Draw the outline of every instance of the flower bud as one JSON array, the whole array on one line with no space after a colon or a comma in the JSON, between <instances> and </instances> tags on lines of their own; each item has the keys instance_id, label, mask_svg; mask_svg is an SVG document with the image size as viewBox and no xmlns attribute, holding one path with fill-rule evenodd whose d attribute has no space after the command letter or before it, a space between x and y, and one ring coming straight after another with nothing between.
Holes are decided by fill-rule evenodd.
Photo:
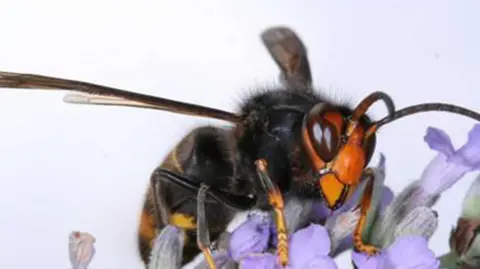
<instances>
[{"instance_id":1,"label":"flower bud","mask_svg":"<svg viewBox=\"0 0 480 269\"><path fill-rule=\"evenodd\" d=\"M91 234L85 232L73 231L69 236L69 256L72 269L86 269L92 260L95 253L94 244L96 240Z\"/></svg>"},{"instance_id":2,"label":"flower bud","mask_svg":"<svg viewBox=\"0 0 480 269\"><path fill-rule=\"evenodd\" d=\"M152 249L150 261L148 265L148 269L181 269L183 251L184 239L185 235L183 231L179 228L172 225L168 225L162 229L153 242L153 247Z\"/></svg>"}]
</instances>

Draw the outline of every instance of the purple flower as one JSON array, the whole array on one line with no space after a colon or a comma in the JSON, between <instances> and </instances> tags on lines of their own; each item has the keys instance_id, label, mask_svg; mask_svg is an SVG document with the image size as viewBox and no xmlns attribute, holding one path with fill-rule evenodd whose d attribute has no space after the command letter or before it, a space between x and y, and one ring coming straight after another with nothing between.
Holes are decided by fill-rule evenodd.
<instances>
[{"instance_id":1,"label":"purple flower","mask_svg":"<svg viewBox=\"0 0 480 269\"><path fill-rule=\"evenodd\" d=\"M261 269L278 269L282 268L278 263L276 254L268 252L268 242L271 235L269 227L271 224L271 219L261 215L252 215L240 226L232 233L229 248L230 255L235 261L239 263L242 269L252 269L256 268ZM328 255L331 246L327 230L323 226L312 224L307 227L296 232L290 237L289 244L289 265L285 268L294 269L320 268L327 269L335 269L337 268L334 262Z\"/></svg>"},{"instance_id":2,"label":"purple flower","mask_svg":"<svg viewBox=\"0 0 480 269\"><path fill-rule=\"evenodd\" d=\"M439 261L428 247L428 240L436 229L438 223L437 214L431 208L440 194L452 186L467 173L480 169L480 123L469 132L468 140L466 144L455 150L448 136L444 131L434 128L428 128L425 140L430 147L438 152L437 156L427 165L420 179L410 184L392 200L391 192L383 184L384 175L383 162L379 166L376 182L381 184L376 185L372 207L369 212L366 228L362 233L368 243L375 245L382 250L379 255L371 257L358 253L352 253L352 259L358 268L372 269L377 268L408 268L437 269L440 265ZM359 197L355 196L339 210L325 214L324 207L314 207L314 215L322 219L330 219L329 230L342 232L337 234L333 233L336 243L332 244L325 231L325 238L321 237L322 232L313 232L317 229L325 230L322 226L312 225L293 234L290 239L290 268L308 268L314 265L323 268L337 268L328 256L329 250L322 249L313 242L325 242L323 246L341 251L344 242L352 240L344 232L354 228L356 212L350 211L352 206L358 203ZM243 238L245 246L255 246L254 250L248 252L246 247L240 248L243 252L234 256L235 243L230 245L232 257L245 268L279 268L275 254L267 253L268 241L264 239L272 235L272 231L266 228L270 225L263 222L263 226L253 223L246 224L237 231L237 236ZM250 227L249 232L240 232L246 228ZM315 236L320 238L311 241ZM347 222L341 220L346 217Z\"/></svg>"},{"instance_id":3,"label":"purple flower","mask_svg":"<svg viewBox=\"0 0 480 269\"><path fill-rule=\"evenodd\" d=\"M455 150L449 136L442 130L433 127L428 128L427 133L424 139L427 144L434 150L440 152L428 165L422 174L421 185L424 191L432 195L437 195L449 188L467 173L480 169L480 124L476 124L469 133L467 143L457 150Z\"/></svg>"},{"instance_id":4,"label":"purple flower","mask_svg":"<svg viewBox=\"0 0 480 269\"><path fill-rule=\"evenodd\" d=\"M432 127L428 128L424 140L434 150L439 154L426 166L419 180L412 183L396 196L393 202L388 206L386 210L378 219L373 227L371 242L382 248L381 254L377 256L368 258L365 254L353 253L352 258L359 268L439 268L440 263L432 251L428 249L427 241L436 229L438 222L435 212L431 209L440 194L452 186L467 173L480 168L480 124L476 124L469 133L467 142L456 151L449 137L444 131Z\"/></svg>"},{"instance_id":5,"label":"purple flower","mask_svg":"<svg viewBox=\"0 0 480 269\"><path fill-rule=\"evenodd\" d=\"M404 236L399 238L389 247L376 256L370 257L356 252L352 254L352 260L358 269L379 269L383 268L394 269L421 269L436 269L440 268L440 263L433 252L428 247L428 241L424 237L418 236Z\"/></svg>"},{"instance_id":6,"label":"purple flower","mask_svg":"<svg viewBox=\"0 0 480 269\"><path fill-rule=\"evenodd\" d=\"M247 220L234 230L231 235L228 249L230 257L236 261L242 260L246 256L252 253L261 253L267 249L270 235L271 218L267 215L259 214L250 214Z\"/></svg>"}]
</instances>

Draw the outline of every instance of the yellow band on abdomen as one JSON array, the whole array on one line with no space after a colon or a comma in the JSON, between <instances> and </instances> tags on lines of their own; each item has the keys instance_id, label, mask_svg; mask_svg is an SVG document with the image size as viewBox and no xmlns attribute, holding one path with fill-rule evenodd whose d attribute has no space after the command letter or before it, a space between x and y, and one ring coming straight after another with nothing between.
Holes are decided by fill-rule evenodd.
<instances>
[{"instance_id":1,"label":"yellow band on abdomen","mask_svg":"<svg viewBox=\"0 0 480 269\"><path fill-rule=\"evenodd\" d=\"M193 216L188 215L180 213L174 213L170 215L169 219L169 223L178 227L188 230L193 230L197 228L197 226Z\"/></svg>"}]
</instances>

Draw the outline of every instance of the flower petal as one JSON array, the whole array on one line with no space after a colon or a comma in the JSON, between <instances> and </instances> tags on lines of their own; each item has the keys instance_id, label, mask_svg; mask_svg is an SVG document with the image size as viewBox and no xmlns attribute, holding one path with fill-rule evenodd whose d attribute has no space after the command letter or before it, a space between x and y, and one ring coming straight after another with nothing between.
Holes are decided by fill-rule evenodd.
<instances>
[{"instance_id":1,"label":"flower petal","mask_svg":"<svg viewBox=\"0 0 480 269\"><path fill-rule=\"evenodd\" d=\"M330 253L331 244L329 236L327 230L323 226L315 224L311 224L305 228L298 231L292 235L290 245L290 264L295 268L302 268L315 259L316 256L326 256Z\"/></svg>"},{"instance_id":2,"label":"flower petal","mask_svg":"<svg viewBox=\"0 0 480 269\"><path fill-rule=\"evenodd\" d=\"M228 248L229 254L237 263L242 257L252 253L259 253L263 252L267 249L270 236L270 226L271 220L268 215L258 214L251 214L249 218L232 232L230 236L230 240Z\"/></svg>"},{"instance_id":3,"label":"flower petal","mask_svg":"<svg viewBox=\"0 0 480 269\"><path fill-rule=\"evenodd\" d=\"M454 162L460 165L463 165L469 167L473 170L474 169L479 169L480 167L480 124L476 124L468 134L468 140L466 144L460 148L450 161Z\"/></svg>"},{"instance_id":4,"label":"flower petal","mask_svg":"<svg viewBox=\"0 0 480 269\"><path fill-rule=\"evenodd\" d=\"M434 148L429 141L426 140L432 148L436 149L442 152L430 162L424 170L421 179L421 184L426 193L433 195L439 195L454 184L467 173L480 168L480 124L476 124L469 133L469 138L466 144L452 154L444 154L444 152L450 150L440 150L438 145ZM435 129L437 134L433 137L438 137L442 136L444 141L446 135L442 130ZM449 140L443 144L452 145Z\"/></svg>"},{"instance_id":5,"label":"flower petal","mask_svg":"<svg viewBox=\"0 0 480 269\"><path fill-rule=\"evenodd\" d=\"M303 269L336 269L338 268L336 264L333 259L327 256L316 256L314 259L309 262L306 266L300 268Z\"/></svg>"},{"instance_id":6,"label":"flower petal","mask_svg":"<svg viewBox=\"0 0 480 269\"><path fill-rule=\"evenodd\" d=\"M429 127L425 136L424 135L424 140L430 147L431 148L445 155L445 156L449 156L453 155L455 150L451 141L450 138L446 132L440 129L432 127Z\"/></svg>"},{"instance_id":7,"label":"flower petal","mask_svg":"<svg viewBox=\"0 0 480 269\"><path fill-rule=\"evenodd\" d=\"M472 169L470 167L462 165L457 162L451 161L441 154L439 154L428 164L421 176L420 182L419 182L422 189L426 194L431 195L439 195L451 187L468 172ZM451 157L457 157L455 155Z\"/></svg>"},{"instance_id":8,"label":"flower petal","mask_svg":"<svg viewBox=\"0 0 480 269\"><path fill-rule=\"evenodd\" d=\"M360 269L381 269L384 261L384 255L381 253L376 256L368 256L362 253L354 252L352 252L352 261L357 268ZM392 267L384 267L389 269Z\"/></svg>"},{"instance_id":9,"label":"flower petal","mask_svg":"<svg viewBox=\"0 0 480 269\"><path fill-rule=\"evenodd\" d=\"M424 237L418 236L406 236L397 238L395 242L387 249L383 267L381 268L415 268L438 269L440 266L440 262L432 251L428 247L428 241Z\"/></svg>"},{"instance_id":10,"label":"flower petal","mask_svg":"<svg viewBox=\"0 0 480 269\"><path fill-rule=\"evenodd\" d=\"M244 257L239 263L240 264L239 269L280 269L281 267L279 266L277 262L277 257L274 255L269 253L265 253L263 254L251 254Z\"/></svg>"},{"instance_id":11,"label":"flower petal","mask_svg":"<svg viewBox=\"0 0 480 269\"><path fill-rule=\"evenodd\" d=\"M428 247L428 243L426 239L420 236L406 236L397 239L390 247L378 255L370 257L361 253L352 252L352 260L359 269L381 269L385 268L394 269L415 269L419 268L426 269L436 269L440 268L440 262L432 251Z\"/></svg>"}]
</instances>

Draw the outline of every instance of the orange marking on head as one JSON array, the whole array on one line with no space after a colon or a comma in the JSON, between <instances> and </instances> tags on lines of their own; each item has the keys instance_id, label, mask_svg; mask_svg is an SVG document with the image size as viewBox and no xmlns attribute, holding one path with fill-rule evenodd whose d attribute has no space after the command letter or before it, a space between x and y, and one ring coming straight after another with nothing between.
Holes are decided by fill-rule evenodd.
<instances>
[{"instance_id":1,"label":"orange marking on head","mask_svg":"<svg viewBox=\"0 0 480 269\"><path fill-rule=\"evenodd\" d=\"M342 147L338 153L336 158L333 164L332 169L337 176L340 181L346 184L354 186L358 185L365 166L365 149L363 145L363 137L364 133L362 128L357 127L352 133L348 139L346 144Z\"/></svg>"},{"instance_id":2,"label":"orange marking on head","mask_svg":"<svg viewBox=\"0 0 480 269\"><path fill-rule=\"evenodd\" d=\"M340 197L345 186L345 184L341 183L336 177L335 175L330 173L325 175L319 180L320 188L321 188L326 201L329 207L333 207L336 203L337 201Z\"/></svg>"}]
</instances>

